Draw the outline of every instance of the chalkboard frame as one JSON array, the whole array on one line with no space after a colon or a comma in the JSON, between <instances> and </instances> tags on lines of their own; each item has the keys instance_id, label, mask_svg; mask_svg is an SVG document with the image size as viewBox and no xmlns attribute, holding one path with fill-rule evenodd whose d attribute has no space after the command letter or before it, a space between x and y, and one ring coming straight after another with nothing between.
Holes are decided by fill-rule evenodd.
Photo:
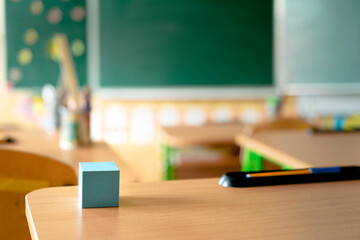
<instances>
[{"instance_id":1,"label":"chalkboard frame","mask_svg":"<svg viewBox=\"0 0 360 240\"><path fill-rule=\"evenodd\" d=\"M87 2L87 10L88 16L87 20L88 28L88 37L87 41L88 47L88 73L90 85L96 95L106 99L140 100L214 100L247 99L264 99L267 95L275 94L276 88L276 83L275 72L273 69L272 84L268 85L247 85L205 86L207 85L199 86L157 87L140 87L134 88L124 87L114 88L101 86L100 81L100 74L99 63L100 59L99 48L100 41L99 36L100 31L99 27L99 0ZM273 66L274 64L274 56L275 52L273 48ZM273 45L275 44L273 33ZM275 27L273 25L273 32Z\"/></svg>"}]
</instances>

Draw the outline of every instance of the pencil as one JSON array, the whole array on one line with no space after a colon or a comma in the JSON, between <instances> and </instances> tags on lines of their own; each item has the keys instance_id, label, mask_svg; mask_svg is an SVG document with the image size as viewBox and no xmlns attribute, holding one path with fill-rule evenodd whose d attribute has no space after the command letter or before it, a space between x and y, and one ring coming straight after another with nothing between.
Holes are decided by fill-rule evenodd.
<instances>
[{"instance_id":1,"label":"pencil","mask_svg":"<svg viewBox=\"0 0 360 240\"><path fill-rule=\"evenodd\" d=\"M351 180L360 179L360 166L349 166L339 167L335 167L326 167L291 170L279 171L248 172L232 172L226 173L219 179L219 184L225 187L253 187L257 186L280 185L289 184L312 183L319 182L336 181Z\"/></svg>"}]
</instances>

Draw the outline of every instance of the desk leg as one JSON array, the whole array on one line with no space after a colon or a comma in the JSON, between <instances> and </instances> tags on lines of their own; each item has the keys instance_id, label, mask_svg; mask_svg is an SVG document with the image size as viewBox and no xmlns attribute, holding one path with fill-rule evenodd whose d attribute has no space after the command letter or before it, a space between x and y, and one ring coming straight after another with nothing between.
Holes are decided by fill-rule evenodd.
<instances>
[{"instance_id":1,"label":"desk leg","mask_svg":"<svg viewBox=\"0 0 360 240\"><path fill-rule=\"evenodd\" d=\"M250 149L245 148L243 149L242 164L242 169L240 169L244 172L257 171L261 171L262 169L262 159L261 155L258 154L250 150Z\"/></svg>"},{"instance_id":2,"label":"desk leg","mask_svg":"<svg viewBox=\"0 0 360 240\"><path fill-rule=\"evenodd\" d=\"M285 165L283 165L281 166L282 170L292 170L293 168L291 166Z\"/></svg>"},{"instance_id":3,"label":"desk leg","mask_svg":"<svg viewBox=\"0 0 360 240\"><path fill-rule=\"evenodd\" d=\"M253 171L262 171L263 169L263 160L262 156L256 153L252 152L252 161L251 159L252 163Z\"/></svg>"},{"instance_id":4,"label":"desk leg","mask_svg":"<svg viewBox=\"0 0 360 240\"><path fill-rule=\"evenodd\" d=\"M293 167L292 167L288 165L283 165L272 159L267 158L262 160L267 160L267 161L272 163L278 166L283 170L293 170Z\"/></svg>"},{"instance_id":5,"label":"desk leg","mask_svg":"<svg viewBox=\"0 0 360 240\"><path fill-rule=\"evenodd\" d=\"M161 144L162 152L162 159L164 175L163 176L164 180L174 180L175 178L175 167L176 149L172 147L171 147L166 144Z\"/></svg>"}]
</instances>

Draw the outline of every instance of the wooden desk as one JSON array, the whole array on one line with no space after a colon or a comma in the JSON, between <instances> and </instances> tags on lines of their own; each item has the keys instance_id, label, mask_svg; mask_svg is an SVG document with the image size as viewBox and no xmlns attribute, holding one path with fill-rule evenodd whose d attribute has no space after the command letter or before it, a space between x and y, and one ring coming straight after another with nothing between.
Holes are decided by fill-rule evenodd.
<instances>
[{"instance_id":1,"label":"wooden desk","mask_svg":"<svg viewBox=\"0 0 360 240\"><path fill-rule=\"evenodd\" d=\"M166 127L162 127L162 140L169 145L179 147L184 147L196 145L207 145L226 144L230 144L234 143L234 137L237 133L241 132L244 126L243 124L212 124L214 125L194 126L188 126Z\"/></svg>"},{"instance_id":2,"label":"wooden desk","mask_svg":"<svg viewBox=\"0 0 360 240\"><path fill-rule=\"evenodd\" d=\"M53 158L71 165L78 174L78 162L115 161L121 172L120 179L125 182L132 182L137 181L137 177L131 169L104 143L97 143L90 146L80 146L70 150L61 150L58 144L58 134L48 134L44 131L38 128L23 127L17 130L5 131L0 132L3 135L8 135L13 137L18 141L14 144L0 144L0 148L4 148L9 149L34 153Z\"/></svg>"},{"instance_id":3,"label":"wooden desk","mask_svg":"<svg viewBox=\"0 0 360 240\"><path fill-rule=\"evenodd\" d=\"M26 198L26 214L33 239L171 239L312 239L360 239L360 181L354 181L276 186L248 188L225 188L218 185L218 179L207 179L205 180L190 180L148 183L131 183L120 189L120 200L118 208L80 209L77 203L77 187L68 187L41 189L28 194Z\"/></svg>"},{"instance_id":4,"label":"wooden desk","mask_svg":"<svg viewBox=\"0 0 360 240\"><path fill-rule=\"evenodd\" d=\"M236 138L237 144L256 153L280 165L284 168L305 168L313 166L327 166L350 165L360 165L360 133L326 133L311 134L305 131L297 130L275 130L273 131L260 132L253 135L239 134ZM245 162L254 159L248 159L249 156L243 156L243 166L249 166L245 170L253 171L258 169L252 169L251 163ZM255 161L260 160L255 158Z\"/></svg>"},{"instance_id":5,"label":"wooden desk","mask_svg":"<svg viewBox=\"0 0 360 240\"><path fill-rule=\"evenodd\" d=\"M164 165L165 170L164 179L168 180L175 179L175 156L179 148L198 146L232 145L235 145L234 138L238 132L242 132L244 125L242 124L212 124L214 125L192 126L185 126L167 127L163 127L161 130L162 158L162 162Z\"/></svg>"}]
</instances>

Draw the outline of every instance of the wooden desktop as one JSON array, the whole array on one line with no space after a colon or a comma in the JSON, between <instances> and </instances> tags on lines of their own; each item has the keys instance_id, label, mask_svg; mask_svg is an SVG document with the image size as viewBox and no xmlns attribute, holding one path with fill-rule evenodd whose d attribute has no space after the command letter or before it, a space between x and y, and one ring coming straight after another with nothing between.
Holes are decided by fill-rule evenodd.
<instances>
[{"instance_id":1,"label":"wooden desktop","mask_svg":"<svg viewBox=\"0 0 360 240\"><path fill-rule=\"evenodd\" d=\"M121 172L120 179L126 182L132 182L137 181L137 177L131 169L104 143L97 143L87 146L80 146L76 147L71 150L63 150L60 148L58 143L59 137L57 133L50 134L46 132L38 127L30 126L21 126L0 131L1 136L10 136L17 141L14 143L8 143L0 144L0 148L28 152L38 154L58 160L72 166L75 172L78 172L78 162L115 161Z\"/></svg>"},{"instance_id":2,"label":"wooden desktop","mask_svg":"<svg viewBox=\"0 0 360 240\"><path fill-rule=\"evenodd\" d=\"M229 144L234 144L234 137L237 133L242 131L244 127L244 124L235 123L231 124L211 124L199 126L185 126L167 127L163 127L161 130L162 141L171 146L178 147L187 147L197 145L206 145Z\"/></svg>"},{"instance_id":3,"label":"wooden desktop","mask_svg":"<svg viewBox=\"0 0 360 240\"><path fill-rule=\"evenodd\" d=\"M246 188L226 188L218 185L218 179L207 179L203 180L186 180L146 183L129 183L120 188L120 194L119 207L83 209L78 205L78 187L64 187L41 189L28 194L26 198L26 214L33 239L175 239L353 239L360 239L360 203L360 181L348 181Z\"/></svg>"},{"instance_id":4,"label":"wooden desktop","mask_svg":"<svg viewBox=\"0 0 360 240\"><path fill-rule=\"evenodd\" d=\"M305 130L271 130L255 133L251 135L244 133L239 133L236 138L237 144L245 149L249 149L259 155L283 167L292 169L297 168L305 168L313 166L329 166L360 165L360 132L317 133L311 133Z\"/></svg>"}]
</instances>

